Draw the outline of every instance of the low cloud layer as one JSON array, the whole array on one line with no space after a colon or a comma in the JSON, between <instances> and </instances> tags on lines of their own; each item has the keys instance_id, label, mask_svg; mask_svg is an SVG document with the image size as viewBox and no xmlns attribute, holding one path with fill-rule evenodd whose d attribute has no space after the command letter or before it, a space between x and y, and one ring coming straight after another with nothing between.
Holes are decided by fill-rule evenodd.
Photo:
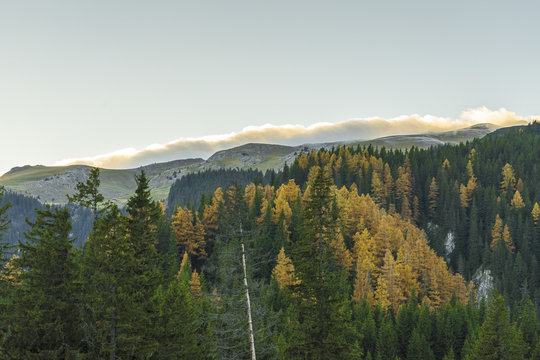
<instances>
[{"instance_id":1,"label":"low cloud layer","mask_svg":"<svg viewBox=\"0 0 540 360\"><path fill-rule=\"evenodd\" d=\"M429 115L405 115L389 119L375 118L353 119L337 123L319 123L307 127L300 125L289 125L277 126L273 125L253 126L245 128L241 132L222 135L214 135L198 138L181 138L167 144L154 144L142 150L130 148L117 151L112 153L79 159L68 159L58 162L56 165L83 164L108 168L130 168L157 162L198 157L206 158L217 151L249 143L267 143L287 145L299 145L307 143L313 143L358 140L368 140L384 136L412 134L453 130L463 128L482 123L489 123L499 126L508 126L532 120L532 117L522 117L503 108L494 111L483 107L464 111L459 118L454 119Z\"/></svg>"}]
</instances>

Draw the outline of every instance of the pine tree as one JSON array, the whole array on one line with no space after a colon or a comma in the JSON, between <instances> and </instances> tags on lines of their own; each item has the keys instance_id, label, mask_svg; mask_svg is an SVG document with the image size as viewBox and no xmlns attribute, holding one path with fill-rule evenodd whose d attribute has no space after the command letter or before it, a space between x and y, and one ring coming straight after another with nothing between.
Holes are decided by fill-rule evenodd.
<instances>
[{"instance_id":1,"label":"pine tree","mask_svg":"<svg viewBox=\"0 0 540 360\"><path fill-rule=\"evenodd\" d=\"M73 250L72 241L69 237L71 226L67 209L58 210L48 207L44 210L37 210L37 219L32 223L28 222L32 229L25 233L26 243L19 242L20 257L16 259L16 267L23 270L18 274L16 281L21 284L16 286L6 314L10 330L5 340L3 352L14 359L42 358L49 359L70 359L76 357L81 339L81 325L79 321L79 304L78 269Z\"/></svg>"}]
</instances>

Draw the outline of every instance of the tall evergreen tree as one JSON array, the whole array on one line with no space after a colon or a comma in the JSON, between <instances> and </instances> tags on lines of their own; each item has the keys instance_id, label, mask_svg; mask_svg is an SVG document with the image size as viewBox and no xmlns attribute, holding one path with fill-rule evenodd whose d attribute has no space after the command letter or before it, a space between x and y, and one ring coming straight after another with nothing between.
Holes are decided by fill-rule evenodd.
<instances>
[{"instance_id":1,"label":"tall evergreen tree","mask_svg":"<svg viewBox=\"0 0 540 360\"><path fill-rule=\"evenodd\" d=\"M137 187L133 196L128 200L126 208L127 214L127 236L133 252L133 260L128 268L132 279L131 287L132 315L130 323L130 332L134 345L130 350L138 357L148 357L155 351L158 345L156 339L151 336L155 331L155 325L156 307L154 295L157 288L162 281L160 276L157 251L155 247L157 243L157 233L161 210L159 204L151 199L149 186L145 171L136 176Z\"/></svg>"},{"instance_id":2,"label":"tall evergreen tree","mask_svg":"<svg viewBox=\"0 0 540 360\"><path fill-rule=\"evenodd\" d=\"M304 213L305 217L302 236L292 247L292 259L299 282L290 286L293 293L292 335L286 350L286 357L292 359L323 359L346 358L350 359L359 356L354 341L348 338L353 332L350 320L350 305L348 299L349 292L345 284L346 273L336 263L333 249L330 245L336 234L336 221L333 217L332 205L335 204L331 191L331 180L325 173L323 169L319 170L310 188L310 195L307 201Z\"/></svg>"},{"instance_id":3,"label":"tall evergreen tree","mask_svg":"<svg viewBox=\"0 0 540 360\"><path fill-rule=\"evenodd\" d=\"M506 360L523 359L525 354L526 346L523 340L521 332L514 326L509 323L509 313L505 306L504 300L501 295L497 295L493 298L488 312L487 317L480 330L478 339L468 359L473 360L482 360L486 359L499 360Z\"/></svg>"},{"instance_id":4,"label":"tall evergreen tree","mask_svg":"<svg viewBox=\"0 0 540 360\"><path fill-rule=\"evenodd\" d=\"M71 226L67 209L58 210L48 207L44 210L38 210L36 222L28 224L32 227L25 235L26 243L19 242L20 256L15 262L20 272L15 280L18 284L8 305L8 319L9 329L3 351L13 359L69 359L76 358L81 340L81 325L79 321L79 304L78 268L73 250L72 241L69 237Z\"/></svg>"}]
</instances>

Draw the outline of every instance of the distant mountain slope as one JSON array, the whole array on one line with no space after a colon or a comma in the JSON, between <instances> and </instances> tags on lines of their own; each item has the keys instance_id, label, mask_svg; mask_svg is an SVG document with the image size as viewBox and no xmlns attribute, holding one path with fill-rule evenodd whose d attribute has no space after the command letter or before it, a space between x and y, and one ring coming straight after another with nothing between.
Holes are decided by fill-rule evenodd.
<instances>
[{"instance_id":1,"label":"distant mountain slope","mask_svg":"<svg viewBox=\"0 0 540 360\"><path fill-rule=\"evenodd\" d=\"M63 167L50 167L39 165L37 166L27 166L15 168L0 177L0 184L15 192L34 197L44 203L67 203L66 194L74 194L76 183L87 179L91 167L84 165L75 165ZM166 199L172 183L184 174L198 169L199 164L203 162L203 159L186 159L157 164L153 164L134 169L101 169L101 190L107 199L112 200L120 204L124 204L135 189L134 175L144 169L150 179L153 197L159 200Z\"/></svg>"},{"instance_id":2,"label":"distant mountain slope","mask_svg":"<svg viewBox=\"0 0 540 360\"><path fill-rule=\"evenodd\" d=\"M407 135L400 135L378 138L373 140L349 143L347 144L370 145L378 147L383 147L397 149L403 149L415 146L421 148L426 148L433 146L448 144L458 144L461 142L469 141L475 138L481 138L497 129L497 126L490 124L479 124L470 127L453 131Z\"/></svg>"},{"instance_id":3,"label":"distant mountain slope","mask_svg":"<svg viewBox=\"0 0 540 360\"><path fill-rule=\"evenodd\" d=\"M106 198L123 205L135 189L134 175L144 168L149 177L154 199L166 202L171 185L185 174L208 170L229 169L256 169L262 171L282 168L285 163L291 163L300 152L332 147L345 144L365 146L370 145L391 148L407 148L413 146L424 148L434 145L462 142L482 137L496 129L496 125L482 124L459 130L446 132L411 135L392 136L366 141L307 144L298 146L252 143L217 152L206 160L200 159L188 159L152 164L138 168L117 170L113 169L102 169L101 178L101 190ZM15 192L34 197L42 202L62 204L66 202L66 194L73 194L77 182L86 180L90 167L82 165L48 167L43 165L31 166L15 167L0 178L0 184Z\"/></svg>"}]
</instances>

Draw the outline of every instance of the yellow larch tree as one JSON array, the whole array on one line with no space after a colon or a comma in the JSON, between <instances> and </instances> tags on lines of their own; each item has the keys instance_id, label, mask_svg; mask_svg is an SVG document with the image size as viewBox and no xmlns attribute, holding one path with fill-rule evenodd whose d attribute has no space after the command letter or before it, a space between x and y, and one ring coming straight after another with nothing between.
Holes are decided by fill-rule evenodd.
<instances>
[{"instance_id":1,"label":"yellow larch tree","mask_svg":"<svg viewBox=\"0 0 540 360\"><path fill-rule=\"evenodd\" d=\"M506 246L510 252L513 252L515 248L512 240L508 225L506 223L505 225L502 234L502 238Z\"/></svg>"},{"instance_id":2,"label":"yellow larch tree","mask_svg":"<svg viewBox=\"0 0 540 360\"><path fill-rule=\"evenodd\" d=\"M345 244L344 239L341 233L340 233L331 240L331 245L335 252L336 262L345 269L349 274L352 269L353 265L353 259L351 253L347 248Z\"/></svg>"},{"instance_id":3,"label":"yellow larch tree","mask_svg":"<svg viewBox=\"0 0 540 360\"><path fill-rule=\"evenodd\" d=\"M442 164L442 170L443 172L451 167L451 165L448 159L445 159Z\"/></svg>"},{"instance_id":4,"label":"yellow larch tree","mask_svg":"<svg viewBox=\"0 0 540 360\"><path fill-rule=\"evenodd\" d=\"M371 272L364 270L365 267L361 261L357 261L356 265L355 280L353 290L353 294L351 298L354 302L360 302L365 298L370 305L374 305L375 301L372 284L371 285L372 277Z\"/></svg>"},{"instance_id":5,"label":"yellow larch tree","mask_svg":"<svg viewBox=\"0 0 540 360\"><path fill-rule=\"evenodd\" d=\"M219 204L223 202L223 192L221 188L217 188L214 193L211 204L207 204L204 209L203 214L203 218L202 222L207 242L210 242L214 240L218 230L218 216Z\"/></svg>"},{"instance_id":6,"label":"yellow larch tree","mask_svg":"<svg viewBox=\"0 0 540 360\"><path fill-rule=\"evenodd\" d=\"M394 179L393 179L390 167L388 163L386 163L384 167L383 184L383 196L385 197L386 201L393 195L394 183Z\"/></svg>"},{"instance_id":7,"label":"yellow larch tree","mask_svg":"<svg viewBox=\"0 0 540 360\"><path fill-rule=\"evenodd\" d=\"M371 188L371 195L374 201L379 204L384 204L385 199L384 194L384 185L380 174L374 171L372 175Z\"/></svg>"},{"instance_id":8,"label":"yellow larch tree","mask_svg":"<svg viewBox=\"0 0 540 360\"><path fill-rule=\"evenodd\" d=\"M396 313L404 299L399 282L400 282L399 275L396 270L396 263L390 250L388 248L385 253L383 264L380 274L377 281L377 287L375 293L375 299L380 303L383 308L391 307Z\"/></svg>"},{"instance_id":9,"label":"yellow larch tree","mask_svg":"<svg viewBox=\"0 0 540 360\"><path fill-rule=\"evenodd\" d=\"M433 217L435 214L435 210L437 210L437 200L439 197L439 186L437 183L437 179L436 181L434 177L431 178L431 182L429 185L428 202L428 206L429 216Z\"/></svg>"},{"instance_id":10,"label":"yellow larch tree","mask_svg":"<svg viewBox=\"0 0 540 360\"><path fill-rule=\"evenodd\" d=\"M524 188L524 184L522 179L520 178L519 178L516 184L516 190L517 190L521 193L523 193Z\"/></svg>"},{"instance_id":11,"label":"yellow larch tree","mask_svg":"<svg viewBox=\"0 0 540 360\"><path fill-rule=\"evenodd\" d=\"M195 219L195 225L192 211L188 209L183 209L182 207L178 207L177 213L173 215L171 226L175 234L175 239L179 247L185 252L192 256L202 257L207 255L205 248L204 228L198 219Z\"/></svg>"},{"instance_id":12,"label":"yellow larch tree","mask_svg":"<svg viewBox=\"0 0 540 360\"><path fill-rule=\"evenodd\" d=\"M272 272L273 276L276 280L280 289L282 289L290 285L298 283L298 280L295 279L295 271L294 266L290 258L285 255L285 251L283 247L282 247L278 255L276 265Z\"/></svg>"},{"instance_id":13,"label":"yellow larch tree","mask_svg":"<svg viewBox=\"0 0 540 360\"><path fill-rule=\"evenodd\" d=\"M504 198L508 192L513 192L515 188L516 179L515 177L515 173L513 167L508 163L503 166L501 174L502 174L501 187L501 192Z\"/></svg>"},{"instance_id":14,"label":"yellow larch tree","mask_svg":"<svg viewBox=\"0 0 540 360\"><path fill-rule=\"evenodd\" d=\"M502 220L499 215L497 213L494 225L492 229L491 237L492 237L491 245L490 246L493 251L496 247L497 247L499 242L502 238L502 234L503 228L504 225Z\"/></svg>"},{"instance_id":15,"label":"yellow larch tree","mask_svg":"<svg viewBox=\"0 0 540 360\"><path fill-rule=\"evenodd\" d=\"M513 197L511 201L511 207L515 209L520 209L526 206L523 200L519 191L520 190L516 190Z\"/></svg>"},{"instance_id":16,"label":"yellow larch tree","mask_svg":"<svg viewBox=\"0 0 540 360\"><path fill-rule=\"evenodd\" d=\"M537 202L536 202L533 207L532 211L531 212L532 217L535 225L537 225L540 218L540 207Z\"/></svg>"},{"instance_id":17,"label":"yellow larch tree","mask_svg":"<svg viewBox=\"0 0 540 360\"><path fill-rule=\"evenodd\" d=\"M399 260L396 266L396 271L399 277L400 281L399 286L400 284L401 293L408 299L412 294L415 290L418 294L419 287L418 276L415 272L410 265L404 263L400 263Z\"/></svg>"},{"instance_id":18,"label":"yellow larch tree","mask_svg":"<svg viewBox=\"0 0 540 360\"><path fill-rule=\"evenodd\" d=\"M196 298L197 298L201 297L202 293L200 279L199 275L196 270L193 270L193 272L191 276L191 280L189 282L190 291L192 295Z\"/></svg>"},{"instance_id":19,"label":"yellow larch tree","mask_svg":"<svg viewBox=\"0 0 540 360\"><path fill-rule=\"evenodd\" d=\"M405 220L410 221L412 218L412 213L408 198L406 197L404 197L402 201L401 208L401 214Z\"/></svg>"},{"instance_id":20,"label":"yellow larch tree","mask_svg":"<svg viewBox=\"0 0 540 360\"><path fill-rule=\"evenodd\" d=\"M298 165L304 170L307 168L308 164L308 159L305 153L304 152L297 158L298 162Z\"/></svg>"}]
</instances>

